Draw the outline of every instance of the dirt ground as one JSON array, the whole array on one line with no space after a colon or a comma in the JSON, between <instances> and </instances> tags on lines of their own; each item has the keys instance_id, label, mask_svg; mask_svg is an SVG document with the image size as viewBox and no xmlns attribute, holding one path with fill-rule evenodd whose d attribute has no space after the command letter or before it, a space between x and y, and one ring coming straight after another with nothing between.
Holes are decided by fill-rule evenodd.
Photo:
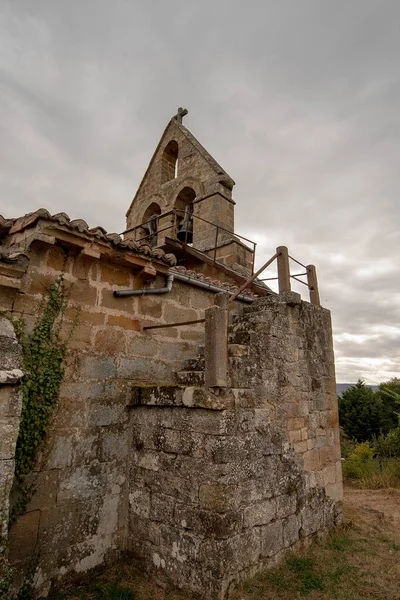
<instances>
[{"instance_id":1,"label":"dirt ground","mask_svg":"<svg viewBox=\"0 0 400 600\"><path fill-rule=\"evenodd\" d=\"M393 536L400 541L400 490L392 488L379 490L372 490L358 489L346 486L344 490L344 502L345 514L360 519L364 522L375 522L377 517L382 526L393 531Z\"/></svg>"}]
</instances>

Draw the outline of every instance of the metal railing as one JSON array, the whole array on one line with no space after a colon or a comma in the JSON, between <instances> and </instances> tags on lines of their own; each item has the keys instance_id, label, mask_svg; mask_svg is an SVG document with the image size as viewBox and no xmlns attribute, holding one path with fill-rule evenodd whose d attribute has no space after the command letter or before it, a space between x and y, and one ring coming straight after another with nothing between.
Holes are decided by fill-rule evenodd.
<instances>
[{"instance_id":1,"label":"metal railing","mask_svg":"<svg viewBox=\"0 0 400 600\"><path fill-rule=\"evenodd\" d=\"M139 242L149 241L153 245L153 240L158 237L160 233L171 231L171 238L177 240L179 226L184 222L186 214L183 210L173 209L162 214L153 216L149 220L129 229L125 230L121 235L134 232L134 241ZM210 256L211 255L215 264L217 261L218 242L221 241L221 234L226 233L233 239L244 241L252 245L248 250L252 255L251 273L253 274L255 261L256 247L256 242L216 224L194 214L190 214L190 219L193 219L193 233L196 237L196 223L200 222L205 223L215 229L214 245L206 250L198 250ZM184 239L179 239L185 246L189 245L196 249L196 244L188 242L189 227L187 227L185 233ZM144 230L156 221L156 231L148 233L143 236L140 232ZM159 228L159 221L171 215L171 222L163 227ZM142 237L138 238L137 234Z\"/></svg>"},{"instance_id":2,"label":"metal railing","mask_svg":"<svg viewBox=\"0 0 400 600\"><path fill-rule=\"evenodd\" d=\"M316 269L314 265L305 265L290 255L286 246L281 246L276 249L276 253L255 273L233 294L230 297L229 301L231 302L249 286L276 260L278 276L261 279L261 281L269 281L278 280L279 293L291 292L291 278L307 286L310 294L310 302L316 305L320 305L320 301ZM290 267L290 260L304 268L305 272L292 274ZM306 281L299 279L302 275L307 277Z\"/></svg>"}]
</instances>

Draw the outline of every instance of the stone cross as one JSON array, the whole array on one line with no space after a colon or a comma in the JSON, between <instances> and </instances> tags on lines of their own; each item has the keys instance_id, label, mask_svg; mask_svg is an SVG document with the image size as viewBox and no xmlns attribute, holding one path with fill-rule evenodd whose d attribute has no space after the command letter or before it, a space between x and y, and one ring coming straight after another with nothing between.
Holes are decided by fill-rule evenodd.
<instances>
[{"instance_id":1,"label":"stone cross","mask_svg":"<svg viewBox=\"0 0 400 600\"><path fill-rule=\"evenodd\" d=\"M174 117L175 119L178 123L182 124L183 118L185 116L188 114L188 110L181 107L179 107L177 111L177 113Z\"/></svg>"}]
</instances>

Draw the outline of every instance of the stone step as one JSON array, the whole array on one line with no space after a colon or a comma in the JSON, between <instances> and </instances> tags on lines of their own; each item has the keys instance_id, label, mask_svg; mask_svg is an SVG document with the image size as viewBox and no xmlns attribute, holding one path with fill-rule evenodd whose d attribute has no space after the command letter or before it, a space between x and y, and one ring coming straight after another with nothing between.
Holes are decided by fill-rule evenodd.
<instances>
[{"instance_id":1,"label":"stone step","mask_svg":"<svg viewBox=\"0 0 400 600\"><path fill-rule=\"evenodd\" d=\"M204 385L204 371L187 370L176 372L176 376L178 381L181 385L185 385L193 387L199 387Z\"/></svg>"}]
</instances>

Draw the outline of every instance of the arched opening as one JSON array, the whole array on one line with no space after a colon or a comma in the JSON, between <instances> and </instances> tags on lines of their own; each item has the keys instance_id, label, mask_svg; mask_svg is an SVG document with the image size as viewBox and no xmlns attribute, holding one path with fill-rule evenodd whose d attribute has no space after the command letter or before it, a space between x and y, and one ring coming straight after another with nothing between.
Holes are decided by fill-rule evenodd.
<instances>
[{"instance_id":1,"label":"arched opening","mask_svg":"<svg viewBox=\"0 0 400 600\"><path fill-rule=\"evenodd\" d=\"M193 239L193 209L194 211L193 203L196 197L196 192L190 187L184 187L179 193L175 201L174 208L177 212L177 235L178 239L187 243L192 243Z\"/></svg>"},{"instance_id":2,"label":"arched opening","mask_svg":"<svg viewBox=\"0 0 400 600\"><path fill-rule=\"evenodd\" d=\"M158 238L158 218L161 213L161 208L157 203L153 202L148 207L144 213L142 220L142 239L144 238L146 239L142 240L147 242L153 247L157 246Z\"/></svg>"},{"instance_id":3,"label":"arched opening","mask_svg":"<svg viewBox=\"0 0 400 600\"><path fill-rule=\"evenodd\" d=\"M165 183L177 177L178 171L178 145L175 140L171 140L166 146L162 155L161 166L161 184Z\"/></svg>"}]
</instances>

